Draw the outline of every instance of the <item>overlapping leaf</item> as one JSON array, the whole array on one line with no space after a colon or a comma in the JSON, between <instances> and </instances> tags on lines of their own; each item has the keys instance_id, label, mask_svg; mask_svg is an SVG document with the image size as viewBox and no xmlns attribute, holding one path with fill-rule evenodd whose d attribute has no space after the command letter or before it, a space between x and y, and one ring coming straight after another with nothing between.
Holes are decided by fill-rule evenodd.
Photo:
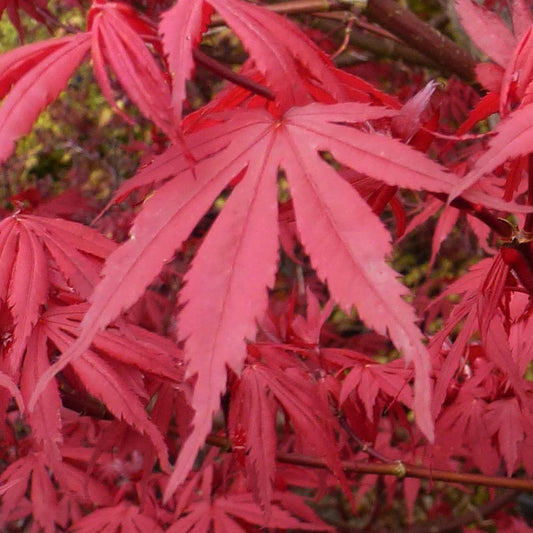
<instances>
[{"instance_id":1,"label":"overlapping leaf","mask_svg":"<svg viewBox=\"0 0 533 533\"><path fill-rule=\"evenodd\" d=\"M0 476L0 495L2 502L0 509L0 521L3 522L31 514L37 525L46 533L54 533L55 529L55 520L58 508L56 492L47 470L48 465L43 453L32 453L11 464ZM25 496L28 489L31 505L26 507L26 512L20 512L26 501Z\"/></svg>"},{"instance_id":2,"label":"overlapping leaf","mask_svg":"<svg viewBox=\"0 0 533 533\"><path fill-rule=\"evenodd\" d=\"M257 69L264 75L268 86L276 96L276 102L284 110L294 105L303 105L311 101L306 80L310 79L337 100L345 99L345 91L338 78L334 75L331 61L294 25L286 19L263 8L240 0L195 0L186 2L180 1L163 15L160 30L163 35L162 41L169 58L170 69L174 76L173 101L175 112L180 113L182 101L185 97L185 81L190 75L192 68L192 51L199 41L208 19L211 8L215 9L239 37L250 54ZM276 35L275 40L270 37Z\"/></svg>"},{"instance_id":3,"label":"overlapping leaf","mask_svg":"<svg viewBox=\"0 0 533 533\"><path fill-rule=\"evenodd\" d=\"M72 531L78 533L93 533L97 532L116 533L120 532L125 533L131 533L143 531L148 531L156 533L162 533L162 530L153 518L143 513L139 507L124 502L112 507L101 508L78 520L72 527Z\"/></svg>"},{"instance_id":4,"label":"overlapping leaf","mask_svg":"<svg viewBox=\"0 0 533 533\"><path fill-rule=\"evenodd\" d=\"M533 129L533 104L530 104L513 112L507 117L493 130L496 135L489 143L489 148L481 155L472 169L454 188L451 197L455 197L462 194L471 187L485 175L494 170L508 159L528 154L533 151L533 139L532 135Z\"/></svg>"},{"instance_id":5,"label":"overlapping leaf","mask_svg":"<svg viewBox=\"0 0 533 533\"><path fill-rule=\"evenodd\" d=\"M509 61L513 52L515 44L515 39L511 31L499 17L485 8L470 0L455 0L455 5L458 12L461 23L477 46L486 54L498 64L505 68Z\"/></svg>"},{"instance_id":6,"label":"overlapping leaf","mask_svg":"<svg viewBox=\"0 0 533 533\"><path fill-rule=\"evenodd\" d=\"M88 297L99 279L99 272L104 258L115 248L114 244L94 230L73 222L29 215L19 215L4 219L0 224L0 245L2 252L0 259L0 304L7 305L13 318L13 340L8 352L8 359L12 376L19 371L27 341L44 305L48 300L51 287L76 293L81 297Z\"/></svg>"}]
</instances>

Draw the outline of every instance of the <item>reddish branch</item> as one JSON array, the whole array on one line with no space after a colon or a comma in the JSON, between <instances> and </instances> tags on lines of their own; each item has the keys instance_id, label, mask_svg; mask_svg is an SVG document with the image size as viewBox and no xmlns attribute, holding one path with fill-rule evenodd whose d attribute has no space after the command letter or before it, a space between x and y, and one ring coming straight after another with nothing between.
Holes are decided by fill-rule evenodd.
<instances>
[{"instance_id":1,"label":"reddish branch","mask_svg":"<svg viewBox=\"0 0 533 533\"><path fill-rule=\"evenodd\" d=\"M252 80L233 71L218 61L210 57L197 49L193 49L193 56L196 62L222 78L227 80L267 99L274 100L275 98L272 92L264 86Z\"/></svg>"},{"instance_id":2,"label":"reddish branch","mask_svg":"<svg viewBox=\"0 0 533 533\"><path fill-rule=\"evenodd\" d=\"M476 61L467 51L410 12L392 0L369 0L365 13L368 17L379 24L390 32L399 37L407 44L422 52L428 57L441 65L447 70L467 80L473 80Z\"/></svg>"}]
</instances>

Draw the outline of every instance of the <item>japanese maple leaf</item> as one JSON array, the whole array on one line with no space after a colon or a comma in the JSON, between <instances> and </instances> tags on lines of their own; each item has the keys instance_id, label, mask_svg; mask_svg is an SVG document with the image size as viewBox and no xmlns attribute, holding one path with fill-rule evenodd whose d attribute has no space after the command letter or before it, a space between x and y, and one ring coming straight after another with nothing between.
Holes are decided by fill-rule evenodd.
<instances>
[{"instance_id":1,"label":"japanese maple leaf","mask_svg":"<svg viewBox=\"0 0 533 533\"><path fill-rule=\"evenodd\" d=\"M55 489L47 469L48 465L44 453L31 453L8 466L0 477L0 495L2 502L0 509L0 522L12 520L12 513L16 519L21 517L18 513L18 507L25 502L25 494L31 484L30 501L31 505L23 516L31 514L34 520L45 533L52 533L56 531L55 524L55 519L57 512L57 498Z\"/></svg>"},{"instance_id":2,"label":"japanese maple leaf","mask_svg":"<svg viewBox=\"0 0 533 533\"><path fill-rule=\"evenodd\" d=\"M443 412L442 416L437 420L436 427L437 434L442 438L444 442L449 443L457 454L462 453L465 442L476 448L476 452L472 458L478 467L487 474L495 472L499 463L498 456L490 440L490 434L484 419L488 404L485 399L486 393L479 387L472 390L461 392L451 406ZM457 439L457 435L461 435L461 439Z\"/></svg>"},{"instance_id":3,"label":"japanese maple leaf","mask_svg":"<svg viewBox=\"0 0 533 533\"><path fill-rule=\"evenodd\" d=\"M158 63L147 47L144 38L153 43L158 41L148 21L126 4L96 0L88 14L88 27L91 33L91 54L95 75L104 95L110 104L123 116L114 101L113 93L106 69L106 61L112 68L122 86L143 114L172 139L175 135L175 128L170 111L170 91Z\"/></svg>"},{"instance_id":4,"label":"japanese maple leaf","mask_svg":"<svg viewBox=\"0 0 533 533\"><path fill-rule=\"evenodd\" d=\"M257 320L267 307L267 287L273 284L277 263L277 179L280 168L287 174L300 237L320 278L327 282L333 299L348 312L355 304L362 319L378 333L387 334L415 367L415 412L419 425L430 439L433 428L429 411L429 361L412 308L403 300L406 290L397 280L397 275L385 262L390 250L390 235L368 205L320 154L326 150L342 163L393 185L448 193L458 179L420 153L387 136L368 133L349 124L395 115L395 111L359 103L329 105L315 104L290 109L282 118L261 110L244 110L233 113L227 120L186 137L187 145L198 162L192 174L186 155L180 145L170 149L142 171L146 180L159 181L175 176L162 185L145 204L132 227L131 236L107 261L102 280L91 297L93 303L82 324L83 330L77 342L43 378L35 397L53 374L81 355L89 346L96 332L136 301L166 261L172 257L219 194L236 178L240 179L203 242L186 276L180 299L184 305L179 317L178 335L184 342L188 376L198 376L191 403L195 411L192 433L183 446L170 486L175 487L189 472L197 452L210 429L212 413L219 407L219 399L226 386L226 366L239 374L246 354L244 339L254 338ZM466 198L494 207L508 204L475 191L469 191Z\"/></svg>"},{"instance_id":5,"label":"japanese maple leaf","mask_svg":"<svg viewBox=\"0 0 533 533\"><path fill-rule=\"evenodd\" d=\"M51 218L17 214L0 221L0 248L2 252L0 259L0 305L7 305L11 313L14 324L12 333L13 339L8 351L7 359L10 365L10 372L15 376L19 370L27 340L40 314L42 306L48 301L50 288L76 293L82 297L88 297L99 280L99 272L103 259L115 248L115 244L94 230L78 223Z\"/></svg>"},{"instance_id":6,"label":"japanese maple leaf","mask_svg":"<svg viewBox=\"0 0 533 533\"><path fill-rule=\"evenodd\" d=\"M124 419L128 424L149 437L158 453L163 468L168 464L166 447L159 431L147 415L144 404L149 397L142 383L143 374L149 374L166 380L175 384L183 382L183 374L178 348L169 340L135 326L124 323L117 328L109 328L94 336L92 349L86 351L82 357L72 362L72 368L87 391L93 396L101 400L118 419ZM65 352L79 333L79 324L86 309L86 303L81 305L53 307L40 319L40 326L43 330L42 343L47 339L61 352ZM40 399L36 406L41 410L46 409L46 415L49 419L53 407ZM35 350L46 350L46 344ZM40 373L47 369L41 366Z\"/></svg>"},{"instance_id":7,"label":"japanese maple leaf","mask_svg":"<svg viewBox=\"0 0 533 533\"><path fill-rule=\"evenodd\" d=\"M275 473L276 436L275 425L276 406L268 390L261 381L261 374L255 371L255 367L249 367L244 370L238 383L232 391L232 400L228 424L230 437L232 441L232 450L238 453L242 451L250 484L250 488L267 515L270 511L271 502L273 494L273 484Z\"/></svg>"},{"instance_id":8,"label":"japanese maple leaf","mask_svg":"<svg viewBox=\"0 0 533 533\"><path fill-rule=\"evenodd\" d=\"M498 435L498 443L500 451L504 458L508 475L512 474L517 466L519 454L519 445L524 439L526 427L532 427L524 422L523 418L525 409L521 407L516 398L508 398L491 402L487 409L485 416L485 423L490 433Z\"/></svg>"},{"instance_id":9,"label":"japanese maple leaf","mask_svg":"<svg viewBox=\"0 0 533 533\"><path fill-rule=\"evenodd\" d=\"M88 52L90 45L90 34L80 33L75 35L28 45L0 55L0 96L5 96L0 109L0 162L8 158L13 151L15 141L24 134L28 133L39 114L47 105L57 98L66 85L68 80Z\"/></svg>"},{"instance_id":10,"label":"japanese maple leaf","mask_svg":"<svg viewBox=\"0 0 533 533\"><path fill-rule=\"evenodd\" d=\"M360 400L364 406L368 420L374 421L375 415L374 408L378 395L381 391L393 398L394 398L408 406L412 406L412 400L411 391L407 385L410 379L409 370L399 366L397 361L387 364L381 364L369 362L365 364L355 365L350 369L350 373L343 381L339 399L340 405L344 402L350 394L355 394Z\"/></svg>"},{"instance_id":11,"label":"japanese maple leaf","mask_svg":"<svg viewBox=\"0 0 533 533\"><path fill-rule=\"evenodd\" d=\"M61 417L61 400L58 388L54 383L49 383L36 405L35 409L27 414L28 420L32 430L32 434L36 442L41 446L50 462L57 464L61 459L59 448L63 441ZM27 350L28 355L24 359L20 382L22 395L28 402L40 377L49 368L47 337L43 326L39 324L33 331L28 343Z\"/></svg>"},{"instance_id":12,"label":"japanese maple leaf","mask_svg":"<svg viewBox=\"0 0 533 533\"><path fill-rule=\"evenodd\" d=\"M436 381L434 393L434 409L437 413L444 402L448 386L460 365L461 359L474 333L479 330L482 345L485 355L503 372L519 398L527 405L526 393L519 366L513 357L505 324L506 319L499 309L509 269L500 255L484 260L472 267L469 272L452 284L440 297L445 297L450 294L463 294L461 303L455 306L440 332L431 339L430 350L440 350L453 329L463 321L461 330L455 339L441 367Z\"/></svg>"},{"instance_id":13,"label":"japanese maple leaf","mask_svg":"<svg viewBox=\"0 0 533 533\"><path fill-rule=\"evenodd\" d=\"M265 360L265 365L257 360L246 366L238 383L233 389L229 425L233 446L245 452L245 463L254 496L265 510L266 515L270 512L274 478L276 469L275 461L276 441L275 417L278 408L282 407L286 417L294 428L295 440L294 446L297 452L311 454L324 458L328 466L340 481L342 488L347 494L351 494L338 457L336 440L334 436L340 429L330 407L328 396L319 394L320 388L308 372L299 367L290 366L290 360L285 351L257 344L253 347L258 354L256 358ZM252 411L252 404L256 410Z\"/></svg>"},{"instance_id":14,"label":"japanese maple leaf","mask_svg":"<svg viewBox=\"0 0 533 533\"><path fill-rule=\"evenodd\" d=\"M487 174L494 170L508 159L526 155L533 152L533 103L524 106L519 108L509 114L506 118L502 120L494 130L495 136L489 143L489 147L479 158L472 169L454 189L451 198L461 194Z\"/></svg>"}]
</instances>

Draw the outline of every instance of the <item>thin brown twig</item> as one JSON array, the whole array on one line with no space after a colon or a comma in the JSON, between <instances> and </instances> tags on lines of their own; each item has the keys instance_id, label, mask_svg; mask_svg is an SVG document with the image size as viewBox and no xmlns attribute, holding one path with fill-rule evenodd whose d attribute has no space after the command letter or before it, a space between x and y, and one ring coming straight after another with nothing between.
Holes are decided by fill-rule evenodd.
<instances>
[{"instance_id":1,"label":"thin brown twig","mask_svg":"<svg viewBox=\"0 0 533 533\"><path fill-rule=\"evenodd\" d=\"M321 13L336 10L344 10L351 11L358 8L371 20L375 22L408 45L421 53L441 67L445 71L452 73L467 81L473 81L475 77L474 72L476 61L469 52L393 0L346 1L320 0L293 0L265 6L269 10L282 14L288 15ZM224 20L215 13L211 21L211 26L224 25Z\"/></svg>"},{"instance_id":2,"label":"thin brown twig","mask_svg":"<svg viewBox=\"0 0 533 533\"><path fill-rule=\"evenodd\" d=\"M497 217L487 209L479 204L475 204L459 196L452 201L450 205L459 209L477 218L484 223L503 239L509 241L512 239L514 232L513 228L507 221ZM447 195L444 193L430 193L435 197L445 202L447 201Z\"/></svg>"},{"instance_id":3,"label":"thin brown twig","mask_svg":"<svg viewBox=\"0 0 533 533\"><path fill-rule=\"evenodd\" d=\"M347 473L388 475L400 478L409 477L443 482L506 488L524 491L533 491L533 479L513 478L508 478L478 474L454 472L407 464L400 461L383 464L348 461L341 461L342 468ZM329 467L324 459L296 453L278 452L276 456L277 461L294 465L329 470ZM210 445L231 451L231 442L224 437L216 435L209 435L206 442Z\"/></svg>"}]
</instances>

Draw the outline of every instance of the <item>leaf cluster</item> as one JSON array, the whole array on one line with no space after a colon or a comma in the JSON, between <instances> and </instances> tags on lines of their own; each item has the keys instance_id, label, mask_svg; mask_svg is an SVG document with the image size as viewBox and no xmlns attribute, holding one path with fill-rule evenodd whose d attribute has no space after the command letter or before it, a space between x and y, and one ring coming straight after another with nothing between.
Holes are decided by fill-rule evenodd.
<instances>
[{"instance_id":1,"label":"leaf cluster","mask_svg":"<svg viewBox=\"0 0 533 533\"><path fill-rule=\"evenodd\" d=\"M10 0L0 3L22 43L0 55L0 160L3 172L0 241L0 525L7 530L98 532L132 531L207 532L271 531L396 530L441 531L465 500L480 507L450 522L460 528L489 515L499 531L527 531L524 519L507 512L516 490L533 489L532 319L533 269L532 4L527 0L515 0L506 11L492 1L455 0L452 14L416 5L417 16L389 0L370 0L361 13L347 2L254 3L243 0L197 0L83 3ZM399 44L394 54L423 58L424 68L382 61L363 46L375 34ZM454 34L466 34L485 56L482 62L421 19L448 16ZM339 40L331 29L332 20L345 29ZM490 487L470 498L467 486ZM457 483L453 490L438 483Z\"/></svg>"}]
</instances>

